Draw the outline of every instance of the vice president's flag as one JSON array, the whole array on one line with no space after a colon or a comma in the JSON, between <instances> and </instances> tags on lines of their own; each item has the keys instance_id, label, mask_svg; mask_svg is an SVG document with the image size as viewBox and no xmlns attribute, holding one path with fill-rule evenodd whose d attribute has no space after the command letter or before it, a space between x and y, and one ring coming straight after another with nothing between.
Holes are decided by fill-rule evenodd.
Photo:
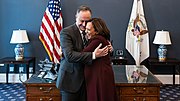
<instances>
[{"instance_id":1,"label":"vice president's flag","mask_svg":"<svg viewBox=\"0 0 180 101\"><path fill-rule=\"evenodd\" d=\"M50 0L46 9L44 15L42 19L42 25L41 25L39 38L43 44L43 45L49 56L51 61L55 63L59 63L59 61L61 57L62 51L61 53L60 40L60 32L62 28L62 21L63 23L62 19L61 6L60 0Z\"/></svg>"},{"instance_id":2,"label":"vice president's flag","mask_svg":"<svg viewBox=\"0 0 180 101\"><path fill-rule=\"evenodd\" d=\"M126 33L126 48L130 54L131 54L134 59L136 63L136 65L138 65L139 66L142 61L149 57L149 37L146 21L144 16L144 12L142 2L142 0L134 0L131 14Z\"/></svg>"}]
</instances>

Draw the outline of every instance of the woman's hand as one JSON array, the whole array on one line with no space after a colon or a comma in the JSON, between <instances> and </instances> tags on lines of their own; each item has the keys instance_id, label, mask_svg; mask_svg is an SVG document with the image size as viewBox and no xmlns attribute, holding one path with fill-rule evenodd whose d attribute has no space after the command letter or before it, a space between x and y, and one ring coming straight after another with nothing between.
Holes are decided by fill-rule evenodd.
<instances>
[{"instance_id":1,"label":"woman's hand","mask_svg":"<svg viewBox=\"0 0 180 101\"><path fill-rule=\"evenodd\" d=\"M109 43L108 48L110 53L114 52L112 51L114 50L110 41L108 41Z\"/></svg>"}]
</instances>

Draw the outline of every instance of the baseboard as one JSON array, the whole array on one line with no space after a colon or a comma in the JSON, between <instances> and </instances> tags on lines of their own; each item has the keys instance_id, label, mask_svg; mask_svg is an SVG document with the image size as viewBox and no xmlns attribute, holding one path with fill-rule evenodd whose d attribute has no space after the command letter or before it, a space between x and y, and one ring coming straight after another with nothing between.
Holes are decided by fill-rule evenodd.
<instances>
[{"instance_id":1,"label":"baseboard","mask_svg":"<svg viewBox=\"0 0 180 101\"><path fill-rule=\"evenodd\" d=\"M173 84L173 75L154 75L164 84ZM179 82L180 79L179 76L180 78L180 75L175 75L175 84L180 84L180 80Z\"/></svg>"},{"instance_id":2,"label":"baseboard","mask_svg":"<svg viewBox=\"0 0 180 101\"><path fill-rule=\"evenodd\" d=\"M164 84L173 84L173 76L171 75L154 75ZM12 83L21 83L20 78L19 79L19 74L11 74L13 73L9 74L9 81L7 82ZM6 83L6 74L4 73L0 73L0 83ZM26 74L22 74L20 77L21 77L21 79L23 82L27 80L27 75ZM180 81L179 75L176 75L175 78L175 84L180 84L180 82L179 79ZM33 76L32 75L32 74L33 73L29 74L29 77Z\"/></svg>"},{"instance_id":3,"label":"baseboard","mask_svg":"<svg viewBox=\"0 0 180 101\"><path fill-rule=\"evenodd\" d=\"M24 82L25 81L27 80L27 74L24 74L24 73L20 75L19 74L11 73L9 74L8 75L8 80L9 78L8 82L11 83L21 83L20 79ZM6 83L6 74L4 73L0 73L0 83ZM30 78L32 75L32 73L30 73L29 76ZM20 77L21 77L22 78L20 78Z\"/></svg>"}]
</instances>

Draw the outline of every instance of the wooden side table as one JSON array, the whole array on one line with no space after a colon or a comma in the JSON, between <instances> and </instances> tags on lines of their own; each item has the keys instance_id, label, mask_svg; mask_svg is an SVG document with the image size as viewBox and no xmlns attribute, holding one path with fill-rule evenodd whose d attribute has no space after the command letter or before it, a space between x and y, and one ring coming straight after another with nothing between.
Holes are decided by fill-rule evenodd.
<instances>
[{"instance_id":1,"label":"wooden side table","mask_svg":"<svg viewBox=\"0 0 180 101\"><path fill-rule=\"evenodd\" d=\"M173 71L173 86L175 83L175 70L176 66L179 66L180 62L180 61L175 58L169 58L165 61L163 61L163 62L158 60L158 58L150 58L149 57L148 62L150 69L152 69L152 66L165 66L172 67Z\"/></svg>"},{"instance_id":2,"label":"wooden side table","mask_svg":"<svg viewBox=\"0 0 180 101\"><path fill-rule=\"evenodd\" d=\"M31 62L33 65L33 75L35 72L35 57L24 57L24 59L19 61L15 60L15 58L13 57L6 57L1 59L0 60L1 65L2 64L6 64L6 83L8 83L8 79L9 67L10 64L15 64L13 65L20 64L26 64L26 67L27 79L29 78L29 67Z\"/></svg>"}]
</instances>

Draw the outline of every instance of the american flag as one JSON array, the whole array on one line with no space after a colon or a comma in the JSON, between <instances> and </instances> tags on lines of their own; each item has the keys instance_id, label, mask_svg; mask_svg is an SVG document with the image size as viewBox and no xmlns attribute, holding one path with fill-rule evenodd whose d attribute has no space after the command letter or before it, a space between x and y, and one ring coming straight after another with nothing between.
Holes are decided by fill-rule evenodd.
<instances>
[{"instance_id":1,"label":"american flag","mask_svg":"<svg viewBox=\"0 0 180 101\"><path fill-rule=\"evenodd\" d=\"M48 54L51 61L55 63L59 63L59 61L61 57L62 51L61 53L60 40L60 32L62 28L63 18L62 20L61 5L60 0L50 0L46 9L44 15L42 19L42 23L41 25L39 38Z\"/></svg>"}]
</instances>

